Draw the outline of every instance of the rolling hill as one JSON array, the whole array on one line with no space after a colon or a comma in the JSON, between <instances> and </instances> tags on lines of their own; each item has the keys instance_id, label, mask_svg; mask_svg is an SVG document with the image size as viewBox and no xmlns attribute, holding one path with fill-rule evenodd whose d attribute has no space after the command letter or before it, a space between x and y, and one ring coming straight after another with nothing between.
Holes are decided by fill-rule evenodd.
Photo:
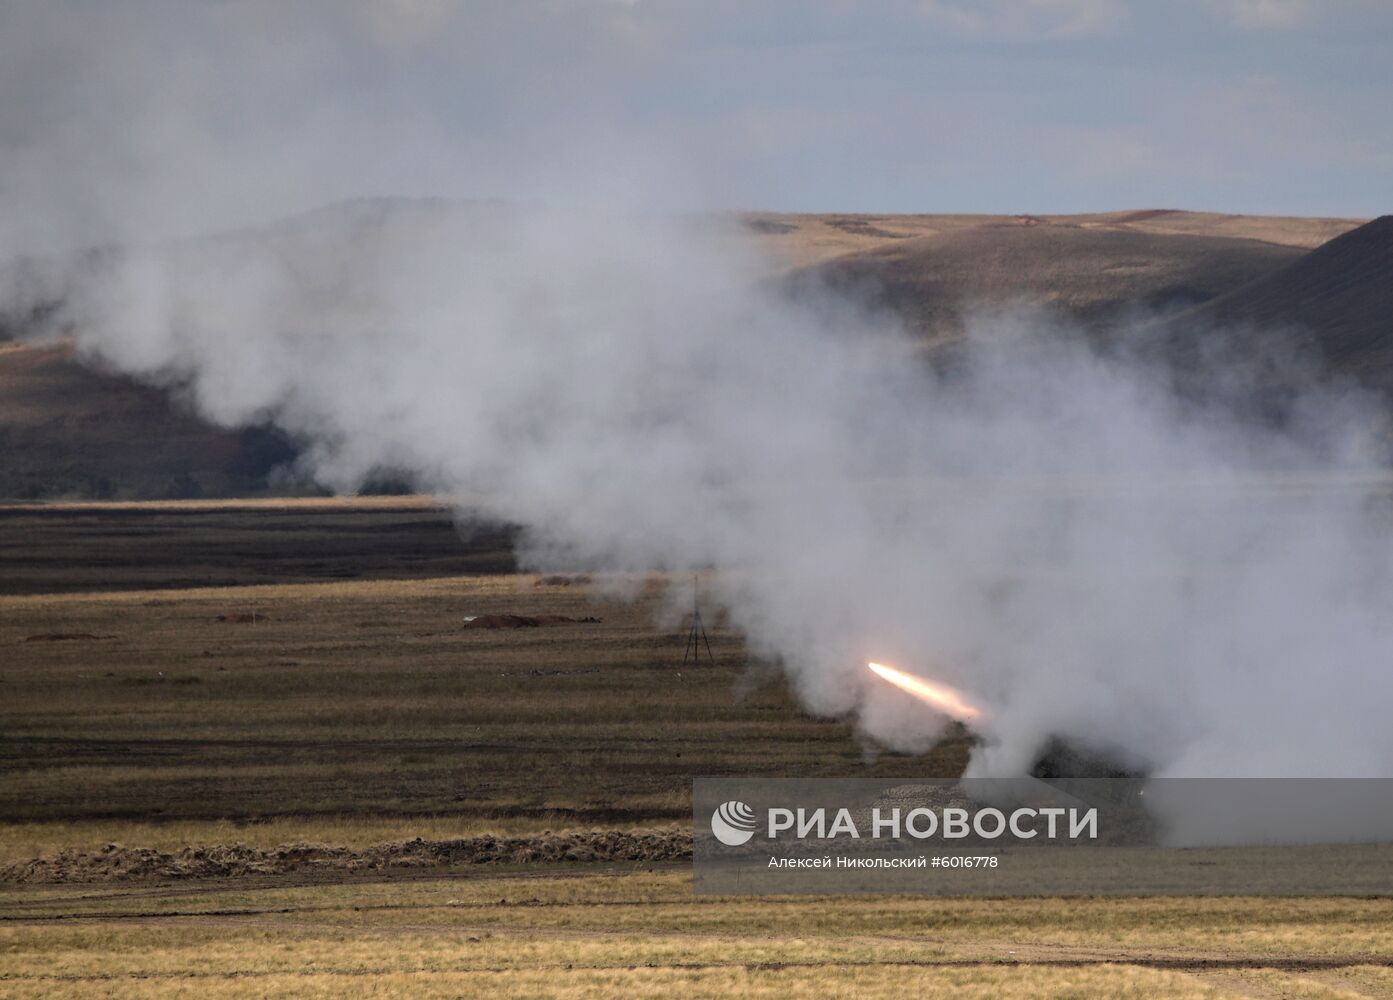
<instances>
[{"instance_id":1,"label":"rolling hill","mask_svg":"<svg viewBox=\"0 0 1393 1000\"><path fill-rule=\"evenodd\" d=\"M297 449L284 435L272 428L219 429L195 417L167 391L80 363L67 344L36 346L0 342L0 497L23 499L58 497L109 498L177 498L255 494L267 490L269 472L294 458Z\"/></svg>"},{"instance_id":2,"label":"rolling hill","mask_svg":"<svg viewBox=\"0 0 1393 1000\"><path fill-rule=\"evenodd\" d=\"M784 270L822 263L850 254L888 246L898 241L959 233L987 225L1049 225L1162 235L1218 236L1254 240L1308 251L1366 221L1361 219L1238 215L1159 209L1144 210L1057 216L1021 215L911 214L886 215L745 213L737 216L747 240L753 240L774 268Z\"/></svg>"},{"instance_id":3,"label":"rolling hill","mask_svg":"<svg viewBox=\"0 0 1393 1000\"><path fill-rule=\"evenodd\" d=\"M1295 349L1315 358L1332 371L1385 391L1393 391L1393 216L1383 216L1341 235L1286 266L1183 313L1165 325L1164 333L1185 352L1195 353L1203 339L1221 331L1281 338L1283 349Z\"/></svg>"},{"instance_id":4,"label":"rolling hill","mask_svg":"<svg viewBox=\"0 0 1393 1000\"><path fill-rule=\"evenodd\" d=\"M744 213L715 219L721 234L743 247L756 246L765 274L796 288L804 282L862 294L901 313L927 340L953 338L960 329L963 308L972 303L1036 302L1086 323L1101 324L1131 309L1182 311L1194 326L1246 317L1255 324L1289 316L1320 330L1345 367L1391 371L1387 280L1381 297L1370 286L1388 275L1388 219L1355 230L1355 220L1260 217L1147 210L1075 216L891 215ZM271 489L268 474L294 459L295 445L271 428L230 431L201 422L171 392L89 366L62 342L20 343L43 318L42 311L16 314L8 282L46 280L42 267L31 261L0 277L0 497L148 497L253 495ZM212 249L270 233L285 254L320 253L349 242L366 260L450 212L507 212L509 206L402 199L372 199L321 208L258 230L214 236L201 242ZM1371 351L1365 334L1372 328L1380 345ZM325 301L342 299L330 288Z\"/></svg>"},{"instance_id":5,"label":"rolling hill","mask_svg":"<svg viewBox=\"0 0 1393 1000\"><path fill-rule=\"evenodd\" d=\"M895 241L796 271L789 278L796 288L808 282L857 296L901 315L914 331L933 343L960 336L965 313L976 305L1039 305L1063 318L1090 325L1104 324L1130 313L1172 312L1192 307L1273 273L1303 257L1302 249L1245 238L1184 233L1155 233L1120 227L1031 220L993 221L940 234Z\"/></svg>"}]
</instances>

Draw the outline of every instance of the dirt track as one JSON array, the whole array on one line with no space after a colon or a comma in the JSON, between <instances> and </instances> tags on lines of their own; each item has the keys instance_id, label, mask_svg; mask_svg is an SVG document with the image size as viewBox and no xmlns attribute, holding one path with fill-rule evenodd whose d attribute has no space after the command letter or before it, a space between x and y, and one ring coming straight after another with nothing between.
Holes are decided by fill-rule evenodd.
<instances>
[{"instance_id":1,"label":"dirt track","mask_svg":"<svg viewBox=\"0 0 1393 1000\"><path fill-rule=\"evenodd\" d=\"M685 829L669 828L650 831L590 831L511 838L481 837L442 841L417 839L383 844L362 850L313 844L292 844L265 851L239 844L188 847L171 852L109 844L99 851L70 850L0 868L0 881L23 883L90 883L140 879L215 878L313 871L347 871L490 865L679 860L691 857L691 834Z\"/></svg>"}]
</instances>

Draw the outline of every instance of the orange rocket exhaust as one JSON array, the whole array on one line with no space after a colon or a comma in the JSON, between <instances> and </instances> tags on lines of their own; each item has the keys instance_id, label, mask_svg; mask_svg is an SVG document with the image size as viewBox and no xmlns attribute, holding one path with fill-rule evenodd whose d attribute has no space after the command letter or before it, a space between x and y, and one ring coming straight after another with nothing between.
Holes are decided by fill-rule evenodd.
<instances>
[{"instance_id":1,"label":"orange rocket exhaust","mask_svg":"<svg viewBox=\"0 0 1393 1000\"><path fill-rule=\"evenodd\" d=\"M932 682L889 666L869 661L868 668L877 675L954 719L965 722L977 720L983 716L982 710L972 704L959 692L948 686Z\"/></svg>"}]
</instances>

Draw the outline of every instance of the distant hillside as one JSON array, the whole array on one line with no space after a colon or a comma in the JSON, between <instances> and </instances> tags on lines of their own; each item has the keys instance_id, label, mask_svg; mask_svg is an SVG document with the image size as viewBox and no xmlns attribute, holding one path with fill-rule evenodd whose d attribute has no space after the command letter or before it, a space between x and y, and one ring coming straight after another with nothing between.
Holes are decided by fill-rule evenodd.
<instances>
[{"instance_id":1,"label":"distant hillside","mask_svg":"<svg viewBox=\"0 0 1393 1000\"><path fill-rule=\"evenodd\" d=\"M295 461L298 447L285 435L272 427L226 430L201 420L167 390L92 366L75 356L60 326L65 283L122 251L105 246L81 252L64 261L26 258L0 265L0 498L167 498L249 496L287 488L267 477ZM394 198L352 201L297 215L273 224L184 241L179 246L215 262L222 253L235 257L249 247L290 262L337 252L347 263L343 284L315 290L327 315L359 307L350 292L359 271L367 281L379 254L391 254L394 242L416 239L424 228L442 221L510 211L505 205ZM406 484L387 473L372 489L391 492L406 489ZM44 347L21 340L42 333Z\"/></svg>"},{"instance_id":2,"label":"distant hillside","mask_svg":"<svg viewBox=\"0 0 1393 1000\"><path fill-rule=\"evenodd\" d=\"M266 491L269 471L295 458L295 448L283 434L267 427L229 431L212 427L177 405L167 392L85 366L73 358L70 346L0 345L0 497L27 499L59 497L106 498L172 498L243 495Z\"/></svg>"},{"instance_id":3,"label":"distant hillside","mask_svg":"<svg viewBox=\"0 0 1393 1000\"><path fill-rule=\"evenodd\" d=\"M1143 232L1112 226L1093 226L1025 219L1011 222L992 221L938 235L895 241L794 272L790 279L796 288L806 282L853 294L896 312L929 340L951 339L960 333L964 311L976 304L1034 304L1084 324L1101 324L1131 312L1177 311L1189 308L1275 272L1304 256L1301 249L1242 238Z\"/></svg>"},{"instance_id":4,"label":"distant hillside","mask_svg":"<svg viewBox=\"0 0 1393 1000\"><path fill-rule=\"evenodd\" d=\"M1383 216L1336 238L1289 265L1176 317L1164 330L1173 340L1193 353L1215 331L1257 330L1289 339L1289 345L1310 352L1332 371L1352 376L1383 390L1393 390L1393 216Z\"/></svg>"},{"instance_id":5,"label":"distant hillside","mask_svg":"<svg viewBox=\"0 0 1393 1000\"><path fill-rule=\"evenodd\" d=\"M904 313L925 332L951 336L965 302L1039 301L1091 322L1136 305L1174 310L1223 297L1299 262L1305 249L1356 226L1353 220L1258 217L1148 210L1077 216L891 215L739 213L715 219L715 228L740 248L759 247L770 274L817 282L871 294ZM266 493L268 473L294 459L294 444L272 429L225 431L197 419L166 391L86 366L61 343L36 346L6 340L33 335L53 313L51 306L62 298L64 267L31 258L0 266L0 498L229 496ZM275 252L290 260L353 247L349 260L370 275L376 258L442 220L505 216L516 209L505 204L406 199L367 199L319 209L267 226L187 242L191 250L212 252L268 239ZM355 309L351 273L340 286L322 289L326 309ZM84 255L90 263L119 250L107 247ZM1227 307L1245 315L1254 309L1235 297ZM1357 331L1332 337L1362 344ZM1277 308L1277 313L1305 308L1299 302ZM1386 321L1387 307L1369 307Z\"/></svg>"},{"instance_id":6,"label":"distant hillside","mask_svg":"<svg viewBox=\"0 0 1393 1000\"><path fill-rule=\"evenodd\" d=\"M1225 236L1309 250L1367 221L1362 219L1235 215L1162 209L1139 210L1062 216L931 214L807 214L743 213L735 217L777 270L810 266L849 254L888 246L896 241L948 235L987 225L1051 225L1164 235Z\"/></svg>"}]
</instances>

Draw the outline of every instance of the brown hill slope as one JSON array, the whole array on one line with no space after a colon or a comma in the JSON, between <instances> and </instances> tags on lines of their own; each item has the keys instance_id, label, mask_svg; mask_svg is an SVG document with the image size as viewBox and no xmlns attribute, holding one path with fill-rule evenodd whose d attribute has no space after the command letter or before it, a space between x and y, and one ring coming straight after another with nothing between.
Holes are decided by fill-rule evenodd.
<instances>
[{"instance_id":1,"label":"brown hill slope","mask_svg":"<svg viewBox=\"0 0 1393 1000\"><path fill-rule=\"evenodd\" d=\"M926 329L955 323L961 301L1037 298L1084 318L1102 317L1132 301L1164 306L1198 302L1254 280L1296 259L1305 248L1356 225L1352 220L1257 217L1149 210L1056 217L967 215L737 214L728 230L741 245L755 244L779 274L793 264L821 264L803 274L850 288L878 287ZM62 347L4 343L6 335L25 335L43 315L14 311L16 283L55 285L40 262L29 261L0 274L0 497L242 495L266 491L265 473L294 456L285 438L265 429L229 433L198 420L158 389L86 367ZM253 232L228 234L193 244L214 246L269 234L286 253L319 253L350 242L370 254L451 213L507 213L508 206L405 199L369 199L323 208Z\"/></svg>"},{"instance_id":2,"label":"brown hill slope","mask_svg":"<svg viewBox=\"0 0 1393 1000\"><path fill-rule=\"evenodd\" d=\"M29 346L0 342L0 486L0 498L64 497L172 497L241 495L265 490L268 471L294 457L294 448L281 433L263 427L231 431L215 428L187 413L166 391L92 369L75 359L68 345Z\"/></svg>"},{"instance_id":3,"label":"brown hill slope","mask_svg":"<svg viewBox=\"0 0 1393 1000\"><path fill-rule=\"evenodd\" d=\"M1097 227L1039 221L1032 224L991 222L939 235L901 240L795 272L791 279L795 287L810 282L863 296L873 304L892 308L930 341L950 339L961 333L963 312L975 304L1030 303L1087 324L1101 324L1131 310L1173 311L1199 304L1274 272L1303 256L1303 250L1249 239L1201 235L1148 233L1115 226Z\"/></svg>"},{"instance_id":4,"label":"brown hill slope","mask_svg":"<svg viewBox=\"0 0 1393 1000\"><path fill-rule=\"evenodd\" d=\"M1331 369L1384 389L1393 389L1393 216L1384 216L1336 238L1281 269L1176 317L1164 330L1192 350L1201 338L1216 331L1262 331L1293 341L1289 346L1311 351Z\"/></svg>"},{"instance_id":5,"label":"brown hill slope","mask_svg":"<svg viewBox=\"0 0 1393 1000\"><path fill-rule=\"evenodd\" d=\"M1161 209L1151 209L1060 216L933 214L813 214L745 213L738 216L746 239L752 239L777 270L818 264L847 254L888 246L896 241L951 234L986 225L1066 225L1086 229L1107 229L1139 233L1233 237L1309 250L1367 221L1362 219L1236 215Z\"/></svg>"}]
</instances>

